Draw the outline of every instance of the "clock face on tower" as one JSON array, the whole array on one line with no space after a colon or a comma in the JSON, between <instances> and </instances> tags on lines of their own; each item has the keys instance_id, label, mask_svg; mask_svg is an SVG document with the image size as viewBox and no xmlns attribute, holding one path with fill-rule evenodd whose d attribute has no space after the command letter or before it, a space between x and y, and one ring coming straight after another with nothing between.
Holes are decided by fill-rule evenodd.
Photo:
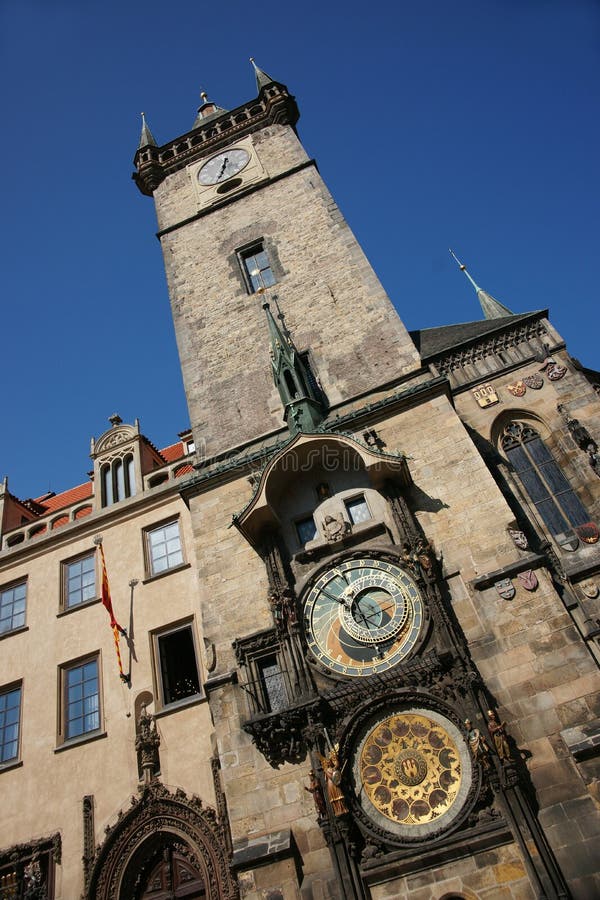
<instances>
[{"instance_id":1,"label":"clock face on tower","mask_svg":"<svg viewBox=\"0 0 600 900\"><path fill-rule=\"evenodd\" d=\"M245 150L241 148L235 148L220 153L208 160L200 169L198 175L198 180L201 185L215 185L224 182L244 169L250 160L250 154Z\"/></svg>"},{"instance_id":2,"label":"clock face on tower","mask_svg":"<svg viewBox=\"0 0 600 900\"><path fill-rule=\"evenodd\" d=\"M351 676L365 676L387 670L410 654L421 634L423 619L423 601L414 580L399 567L386 561L365 557L344 561L324 572L310 590L304 606L304 626L309 649L322 664L336 674Z\"/></svg>"}]
</instances>

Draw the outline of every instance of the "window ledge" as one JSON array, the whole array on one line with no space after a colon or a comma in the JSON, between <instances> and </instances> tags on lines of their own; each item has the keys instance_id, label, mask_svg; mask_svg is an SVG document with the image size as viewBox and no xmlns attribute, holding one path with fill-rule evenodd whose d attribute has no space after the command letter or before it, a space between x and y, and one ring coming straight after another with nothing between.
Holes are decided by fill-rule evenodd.
<instances>
[{"instance_id":1,"label":"window ledge","mask_svg":"<svg viewBox=\"0 0 600 900\"><path fill-rule=\"evenodd\" d=\"M15 629L4 632L0 634L0 640L4 639L11 636L25 632L29 631L29 626L25 625Z\"/></svg>"},{"instance_id":2,"label":"window ledge","mask_svg":"<svg viewBox=\"0 0 600 900\"><path fill-rule=\"evenodd\" d=\"M69 749L107 737L107 731L101 731L83 735L69 739L60 745L54 748L54 753L59 753Z\"/></svg>"},{"instance_id":3,"label":"window ledge","mask_svg":"<svg viewBox=\"0 0 600 900\"><path fill-rule=\"evenodd\" d=\"M6 763L0 764L0 775L4 772L16 769L23 766L23 760L14 760L12 761L7 761Z\"/></svg>"},{"instance_id":4,"label":"window ledge","mask_svg":"<svg viewBox=\"0 0 600 900\"><path fill-rule=\"evenodd\" d=\"M154 713L154 718L160 718L179 711L179 710L193 706L198 705L203 702L206 702L207 696L197 694L169 704Z\"/></svg>"},{"instance_id":5,"label":"window ledge","mask_svg":"<svg viewBox=\"0 0 600 900\"><path fill-rule=\"evenodd\" d=\"M165 571L149 576L141 582L142 584L146 584L162 578L173 573L182 571L191 567L191 563L184 563L179 565L165 570Z\"/></svg>"},{"instance_id":6,"label":"window ledge","mask_svg":"<svg viewBox=\"0 0 600 900\"><path fill-rule=\"evenodd\" d=\"M79 610L85 608L95 605L101 602L101 598L95 598L95 599L71 606L71 607L63 609L57 613L57 618L70 614Z\"/></svg>"}]
</instances>

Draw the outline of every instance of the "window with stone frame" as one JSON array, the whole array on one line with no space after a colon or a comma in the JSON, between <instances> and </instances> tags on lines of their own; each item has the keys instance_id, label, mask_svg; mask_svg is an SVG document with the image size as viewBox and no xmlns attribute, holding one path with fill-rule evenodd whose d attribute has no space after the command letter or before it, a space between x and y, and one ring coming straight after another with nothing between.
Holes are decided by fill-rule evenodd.
<instances>
[{"instance_id":1,"label":"window with stone frame","mask_svg":"<svg viewBox=\"0 0 600 900\"><path fill-rule=\"evenodd\" d=\"M0 768L12 765L18 762L20 758L20 741L21 707L22 688L20 682L0 689Z\"/></svg>"},{"instance_id":2,"label":"window with stone frame","mask_svg":"<svg viewBox=\"0 0 600 900\"><path fill-rule=\"evenodd\" d=\"M274 630L269 630L234 642L236 657L243 670L243 677L241 684L247 698L249 718L260 715L277 712L287 707L292 696L289 672L285 664L285 659L281 645Z\"/></svg>"},{"instance_id":3,"label":"window with stone frame","mask_svg":"<svg viewBox=\"0 0 600 900\"><path fill-rule=\"evenodd\" d=\"M96 553L91 551L71 560L64 561L61 566L62 574L62 583L61 606L64 611L89 603L97 599L96 565Z\"/></svg>"},{"instance_id":4,"label":"window with stone frame","mask_svg":"<svg viewBox=\"0 0 600 900\"><path fill-rule=\"evenodd\" d=\"M513 421L506 425L500 439L501 445L514 471L545 525L554 537L567 533L573 528L589 522L589 515L558 464L537 431L525 422Z\"/></svg>"},{"instance_id":5,"label":"window with stone frame","mask_svg":"<svg viewBox=\"0 0 600 900\"><path fill-rule=\"evenodd\" d=\"M195 641L192 623L188 621L172 625L153 633L154 666L157 689L156 694L159 699L159 707L163 709L176 704L182 704L201 696L200 679Z\"/></svg>"},{"instance_id":6,"label":"window with stone frame","mask_svg":"<svg viewBox=\"0 0 600 900\"><path fill-rule=\"evenodd\" d=\"M276 283L271 261L262 239L238 251L238 257L248 292L255 293L261 289L269 288Z\"/></svg>"},{"instance_id":7,"label":"window with stone frame","mask_svg":"<svg viewBox=\"0 0 600 900\"><path fill-rule=\"evenodd\" d=\"M26 617L26 605L27 583L25 579L4 587L0 589L0 635L9 633L25 627Z\"/></svg>"},{"instance_id":8,"label":"window with stone frame","mask_svg":"<svg viewBox=\"0 0 600 900\"><path fill-rule=\"evenodd\" d=\"M181 540L179 519L174 519L144 530L146 566L148 577L156 576L173 569L178 568L184 564L183 550Z\"/></svg>"},{"instance_id":9,"label":"window with stone frame","mask_svg":"<svg viewBox=\"0 0 600 900\"><path fill-rule=\"evenodd\" d=\"M43 900L55 900L55 865L61 861L61 835L57 833L51 837L39 839L26 844L22 843L0 851L0 900L19 900L23 898L43 898Z\"/></svg>"},{"instance_id":10,"label":"window with stone frame","mask_svg":"<svg viewBox=\"0 0 600 900\"><path fill-rule=\"evenodd\" d=\"M99 654L96 653L85 658L60 666L59 733L59 742L64 743L85 738L101 730L102 721L100 671Z\"/></svg>"},{"instance_id":11,"label":"window with stone frame","mask_svg":"<svg viewBox=\"0 0 600 900\"><path fill-rule=\"evenodd\" d=\"M371 520L372 516L368 505L364 495L353 497L344 501L346 512L351 523L355 525Z\"/></svg>"}]
</instances>

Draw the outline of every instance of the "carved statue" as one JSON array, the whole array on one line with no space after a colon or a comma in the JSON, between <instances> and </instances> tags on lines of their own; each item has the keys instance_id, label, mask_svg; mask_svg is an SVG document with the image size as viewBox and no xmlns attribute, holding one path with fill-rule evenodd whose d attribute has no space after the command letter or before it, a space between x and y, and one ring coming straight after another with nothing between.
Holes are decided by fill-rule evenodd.
<instances>
[{"instance_id":1,"label":"carved statue","mask_svg":"<svg viewBox=\"0 0 600 900\"><path fill-rule=\"evenodd\" d=\"M344 794L340 787L342 774L340 767L338 754L336 748L332 748L327 757L320 756L322 768L325 776L327 795L333 812L335 816L339 816L349 813L346 804Z\"/></svg>"},{"instance_id":2,"label":"carved statue","mask_svg":"<svg viewBox=\"0 0 600 900\"><path fill-rule=\"evenodd\" d=\"M489 756L490 749L485 739L481 734L478 728L474 728L470 720L466 719L464 724L467 730L467 738L470 750L475 761L481 764L484 770L488 771L491 765Z\"/></svg>"},{"instance_id":3,"label":"carved statue","mask_svg":"<svg viewBox=\"0 0 600 900\"><path fill-rule=\"evenodd\" d=\"M506 722L499 722L495 712L492 710L487 710L488 720L488 729L493 739L497 755L504 765L511 761L511 754L507 739L506 726Z\"/></svg>"},{"instance_id":4,"label":"carved statue","mask_svg":"<svg viewBox=\"0 0 600 900\"><path fill-rule=\"evenodd\" d=\"M155 776L154 773L158 750L160 743L160 736L157 731L154 717L147 713L147 709L143 705L138 724L138 731L135 742L135 749L140 755L141 766L143 774L144 783L147 784L154 780Z\"/></svg>"},{"instance_id":5,"label":"carved statue","mask_svg":"<svg viewBox=\"0 0 600 900\"><path fill-rule=\"evenodd\" d=\"M40 864L38 860L34 858L24 869L24 891L23 896L24 900L45 900L47 894Z\"/></svg>"},{"instance_id":6,"label":"carved statue","mask_svg":"<svg viewBox=\"0 0 600 900\"><path fill-rule=\"evenodd\" d=\"M323 530L325 538L328 542L334 542L339 540L350 531L350 525L341 516L337 518L330 515L326 515L323 524Z\"/></svg>"},{"instance_id":7,"label":"carved statue","mask_svg":"<svg viewBox=\"0 0 600 900\"><path fill-rule=\"evenodd\" d=\"M596 474L600 477L600 452L597 447L595 443L590 443L587 447L587 451L590 465Z\"/></svg>"},{"instance_id":8,"label":"carved statue","mask_svg":"<svg viewBox=\"0 0 600 900\"><path fill-rule=\"evenodd\" d=\"M419 537L413 550L408 542L404 542L401 556L401 560L405 567L417 577L423 576L430 578L433 572L433 556L431 546L425 538Z\"/></svg>"},{"instance_id":9,"label":"carved statue","mask_svg":"<svg viewBox=\"0 0 600 900\"><path fill-rule=\"evenodd\" d=\"M326 806L325 799L322 787L314 771L315 770L310 770L309 775L310 782L308 787L303 787L306 791L312 794L315 807L319 820L326 817Z\"/></svg>"}]
</instances>

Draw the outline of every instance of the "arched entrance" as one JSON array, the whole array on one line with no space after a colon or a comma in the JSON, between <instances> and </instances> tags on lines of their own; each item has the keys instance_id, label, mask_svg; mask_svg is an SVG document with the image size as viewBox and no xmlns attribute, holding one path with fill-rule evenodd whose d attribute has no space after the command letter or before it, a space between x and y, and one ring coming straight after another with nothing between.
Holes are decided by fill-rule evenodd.
<instances>
[{"instance_id":1,"label":"arched entrance","mask_svg":"<svg viewBox=\"0 0 600 900\"><path fill-rule=\"evenodd\" d=\"M204 806L197 797L188 798L180 789L172 794L162 785L155 783L146 788L139 798L132 798L132 805L109 831L94 860L85 896L89 900L234 900L238 898L237 886L230 872L222 827L213 809Z\"/></svg>"}]
</instances>

